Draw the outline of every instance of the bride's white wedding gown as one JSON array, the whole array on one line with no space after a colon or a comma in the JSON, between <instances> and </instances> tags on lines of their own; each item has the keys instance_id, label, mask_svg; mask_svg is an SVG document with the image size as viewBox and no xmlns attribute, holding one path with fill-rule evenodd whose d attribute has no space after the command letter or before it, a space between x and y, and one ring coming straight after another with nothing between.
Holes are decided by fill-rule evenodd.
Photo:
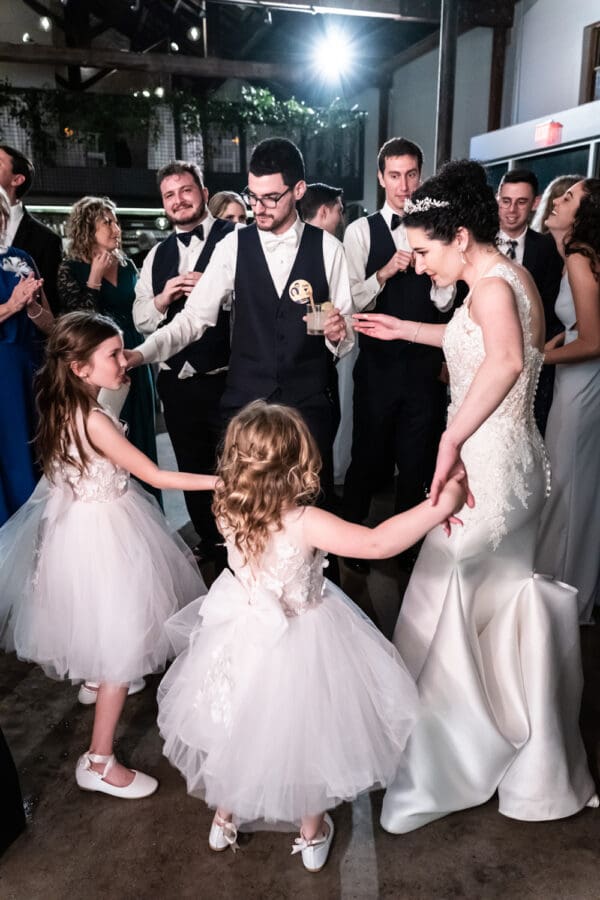
<instances>
[{"instance_id":1,"label":"bride's white wedding gown","mask_svg":"<svg viewBox=\"0 0 600 900\"><path fill-rule=\"evenodd\" d=\"M465 527L454 527L450 539L438 527L426 538L405 596L393 639L418 685L424 710L412 733L396 778L385 794L381 819L383 827L393 833L405 833L454 811L484 803L498 790L500 813L522 820L547 820L571 815L585 806L595 793L578 725L582 683L576 589L533 573L536 532L549 478L544 447L533 417L533 401L543 357L531 342L530 305L527 292L512 269L501 262L486 274L505 278L515 294L524 335L524 371L501 405L464 445L462 453L477 506L460 512ZM468 303L457 310L445 333L444 344L452 391L450 421L461 404L485 356L481 329L470 319Z\"/></svg>"}]
</instances>

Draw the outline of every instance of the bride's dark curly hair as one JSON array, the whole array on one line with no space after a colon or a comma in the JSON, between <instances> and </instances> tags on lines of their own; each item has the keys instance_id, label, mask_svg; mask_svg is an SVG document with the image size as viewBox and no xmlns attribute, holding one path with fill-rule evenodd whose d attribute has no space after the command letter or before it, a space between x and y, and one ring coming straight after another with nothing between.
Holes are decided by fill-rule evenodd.
<instances>
[{"instance_id":1,"label":"bride's dark curly hair","mask_svg":"<svg viewBox=\"0 0 600 900\"><path fill-rule=\"evenodd\" d=\"M284 405L272 404L259 400L244 407L229 423L217 469L219 480L215 489L212 507L214 515L224 532L230 534L246 561L259 559L272 532L281 529L282 517L285 510L314 503L320 491L319 473L321 466L321 459L314 440L299 412Z\"/></svg>"},{"instance_id":2,"label":"bride's dark curly hair","mask_svg":"<svg viewBox=\"0 0 600 900\"><path fill-rule=\"evenodd\" d=\"M593 273L597 281L600 281L600 179L596 178L583 179L584 194L575 215L571 232L565 243L565 252L567 256L576 253L583 255L588 259Z\"/></svg>"},{"instance_id":3,"label":"bride's dark curly hair","mask_svg":"<svg viewBox=\"0 0 600 900\"><path fill-rule=\"evenodd\" d=\"M416 204L428 198L449 204L445 206L432 206L428 209L408 212L402 222L408 227L422 227L430 238L450 244L460 227L468 229L478 243L495 244L499 227L498 208L493 189L487 182L486 170L477 162L464 159L446 163L436 175L429 178L412 194L411 201Z\"/></svg>"}]
</instances>

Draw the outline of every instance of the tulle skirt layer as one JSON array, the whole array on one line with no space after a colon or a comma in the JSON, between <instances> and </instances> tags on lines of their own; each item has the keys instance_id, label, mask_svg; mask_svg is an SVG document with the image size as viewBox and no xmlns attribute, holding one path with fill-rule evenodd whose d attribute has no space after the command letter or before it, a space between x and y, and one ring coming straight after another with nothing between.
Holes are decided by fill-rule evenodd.
<instances>
[{"instance_id":1,"label":"tulle skirt layer","mask_svg":"<svg viewBox=\"0 0 600 900\"><path fill-rule=\"evenodd\" d=\"M209 805L232 811L238 823L296 823L302 816L316 814L373 787L386 785L392 780L419 705L414 684L396 650L336 587L327 581L322 602L299 616L288 618L264 605L251 605L242 586L228 570L216 581L205 600L182 611L169 625L175 644L189 636L188 644L162 680L159 690L159 727L165 740L164 752L186 779L189 793L204 798Z\"/></svg>"},{"instance_id":2,"label":"tulle skirt layer","mask_svg":"<svg viewBox=\"0 0 600 900\"><path fill-rule=\"evenodd\" d=\"M184 543L171 532L155 501L133 481L124 495L108 502L84 502L75 500L67 487L52 487L43 478L31 498L0 531L0 639L5 650L15 650L21 658L37 662L50 677L103 682L124 683L163 669L172 652L163 624L171 615L205 591L204 584Z\"/></svg>"}]
</instances>

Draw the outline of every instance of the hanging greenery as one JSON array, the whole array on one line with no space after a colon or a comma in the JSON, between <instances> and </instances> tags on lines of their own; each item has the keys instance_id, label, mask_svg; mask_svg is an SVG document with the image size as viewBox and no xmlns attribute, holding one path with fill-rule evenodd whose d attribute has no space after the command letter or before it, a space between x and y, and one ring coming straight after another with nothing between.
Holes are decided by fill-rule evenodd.
<instances>
[{"instance_id":1,"label":"hanging greenery","mask_svg":"<svg viewBox=\"0 0 600 900\"><path fill-rule=\"evenodd\" d=\"M330 128L344 128L367 115L356 108L348 109L338 97L327 108L312 108L293 98L281 102L266 88L243 87L240 102L217 100L185 91L176 91L158 98L150 90L118 95L29 88L15 88L5 81L0 83L0 113L4 112L29 135L34 156L44 159L51 159L60 141L87 141L89 134L129 134L147 130L150 140L157 140L162 133L158 109L167 107L188 135L206 134L209 127L215 125L236 130L243 125L270 125L282 129L296 129L305 134L315 134Z\"/></svg>"}]
</instances>

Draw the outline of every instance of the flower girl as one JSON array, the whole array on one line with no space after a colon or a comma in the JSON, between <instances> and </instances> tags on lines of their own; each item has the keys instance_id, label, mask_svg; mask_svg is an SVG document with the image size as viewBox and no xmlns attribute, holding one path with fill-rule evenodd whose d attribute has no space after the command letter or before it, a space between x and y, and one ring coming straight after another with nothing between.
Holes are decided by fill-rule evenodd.
<instances>
[{"instance_id":1,"label":"flower girl","mask_svg":"<svg viewBox=\"0 0 600 900\"><path fill-rule=\"evenodd\" d=\"M125 439L120 423L97 404L99 389L117 390L127 376L121 334L112 320L96 314L72 313L58 319L47 343L46 359L38 377L39 426L36 443L44 474L32 496L0 530L0 643L5 650L15 650L20 658L37 662L50 677L99 682L90 748L77 762L76 779L80 788L126 798L140 798L155 792L157 780L117 763L112 751L114 734L130 682L162 669L171 653L163 622L180 607L206 591L186 546L172 534L155 501L129 477L129 473L156 487L192 490L213 489L215 477L163 471Z\"/></svg>"},{"instance_id":2,"label":"flower girl","mask_svg":"<svg viewBox=\"0 0 600 900\"><path fill-rule=\"evenodd\" d=\"M165 740L165 754L186 778L189 792L204 798L216 811L208 842L213 851L236 845L237 826L264 823L302 826L292 852L301 852L305 868L317 872L325 863L335 829L327 810L367 790L388 784L394 775L418 708L416 688L397 652L341 590L323 578L325 552L364 558L391 557L417 541L431 528L445 521L458 522L452 515L464 503L465 490L458 481L450 481L435 508L428 501L371 529L344 521L312 505L318 493L320 463L315 445L301 416L290 408L258 401L243 409L231 422L226 434L213 507L226 542L231 569L222 573L205 597L174 616L166 627L177 649L184 648L159 686L159 727Z\"/></svg>"}]
</instances>

